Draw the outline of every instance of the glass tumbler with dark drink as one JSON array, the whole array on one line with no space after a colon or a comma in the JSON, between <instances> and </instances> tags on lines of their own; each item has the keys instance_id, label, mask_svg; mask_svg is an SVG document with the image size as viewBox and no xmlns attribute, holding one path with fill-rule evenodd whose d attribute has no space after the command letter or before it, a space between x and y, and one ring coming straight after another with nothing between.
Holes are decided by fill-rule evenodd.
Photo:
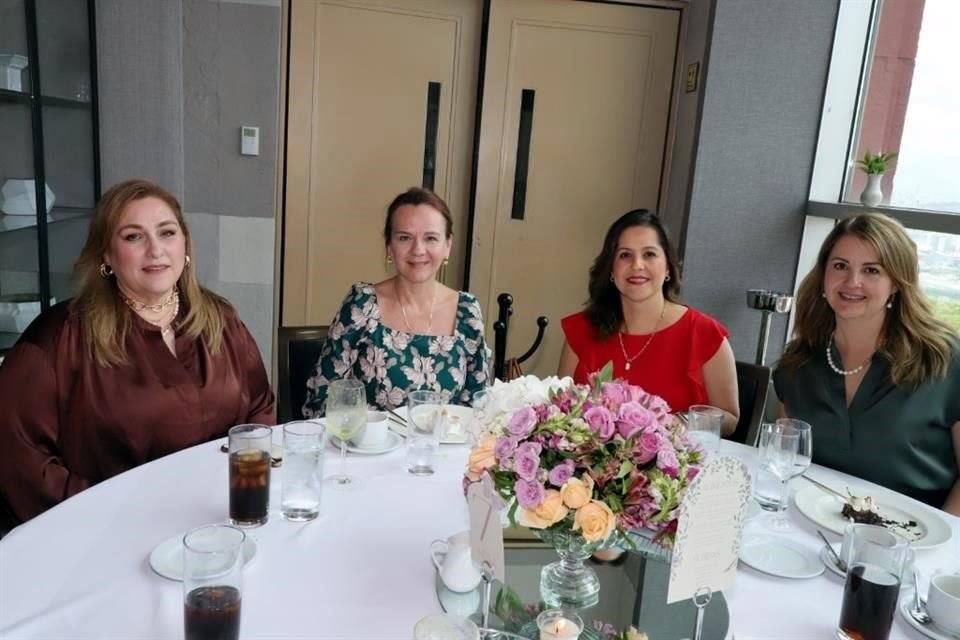
<instances>
[{"instance_id":1,"label":"glass tumbler with dark drink","mask_svg":"<svg viewBox=\"0 0 960 640\"><path fill-rule=\"evenodd\" d=\"M844 590L837 636L840 640L884 640L888 639L897 604L904 562L909 553L909 542L903 537L880 526L868 525L857 525L851 528L851 548L848 558L849 569Z\"/></svg>"},{"instance_id":2,"label":"glass tumbler with dark drink","mask_svg":"<svg viewBox=\"0 0 960 640\"><path fill-rule=\"evenodd\" d=\"M186 640L235 640L239 638L242 584L243 547L246 536L241 529L228 525L207 525L188 532L184 537L184 627Z\"/></svg>"},{"instance_id":3,"label":"glass tumbler with dark drink","mask_svg":"<svg viewBox=\"0 0 960 640\"><path fill-rule=\"evenodd\" d=\"M272 430L265 425L248 424L232 427L229 431L229 503L230 519L233 524L241 526L258 526L267 522L269 502L272 437Z\"/></svg>"}]
</instances>

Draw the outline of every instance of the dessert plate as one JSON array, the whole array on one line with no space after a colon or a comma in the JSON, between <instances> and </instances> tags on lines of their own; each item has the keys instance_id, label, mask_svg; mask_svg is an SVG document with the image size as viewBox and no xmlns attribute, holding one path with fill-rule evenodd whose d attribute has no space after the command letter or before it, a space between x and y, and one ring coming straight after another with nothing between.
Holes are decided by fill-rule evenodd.
<instances>
[{"instance_id":1,"label":"dessert plate","mask_svg":"<svg viewBox=\"0 0 960 640\"><path fill-rule=\"evenodd\" d=\"M858 495L871 495L881 517L903 523L912 521L917 524L910 526L884 525L891 530L905 537L916 550L938 547L948 542L952 535L952 529L946 521L930 509L898 494L874 488L870 490L861 489ZM799 491L794 498L798 511L815 523L841 536L849 522L841 513L845 500L814 486L809 486Z\"/></svg>"},{"instance_id":2,"label":"dessert plate","mask_svg":"<svg viewBox=\"0 0 960 640\"><path fill-rule=\"evenodd\" d=\"M149 558L149 563L153 571L164 578L177 581L183 581L183 534L179 534L162 542L151 551ZM257 544L251 537L246 536L243 546L243 562L244 568L253 559L257 551Z\"/></svg>"},{"instance_id":3,"label":"dessert plate","mask_svg":"<svg viewBox=\"0 0 960 640\"><path fill-rule=\"evenodd\" d=\"M744 538L739 554L741 562L761 572L780 577L795 579L813 578L824 572L824 566L816 552L789 538L773 535L759 535Z\"/></svg>"},{"instance_id":4,"label":"dessert plate","mask_svg":"<svg viewBox=\"0 0 960 640\"><path fill-rule=\"evenodd\" d=\"M347 441L347 452L363 455L381 455L395 450L402 444L403 438L398 434L392 431L388 431L386 443L381 447L377 448L363 447L359 447ZM332 447L339 451L341 441L335 436L330 436L329 442Z\"/></svg>"}]
</instances>

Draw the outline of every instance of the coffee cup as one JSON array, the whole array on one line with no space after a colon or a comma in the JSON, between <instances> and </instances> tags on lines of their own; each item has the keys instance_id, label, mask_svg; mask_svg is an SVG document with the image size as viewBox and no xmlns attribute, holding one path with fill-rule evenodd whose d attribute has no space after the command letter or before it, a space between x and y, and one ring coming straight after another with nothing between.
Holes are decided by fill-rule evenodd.
<instances>
[{"instance_id":1,"label":"coffee cup","mask_svg":"<svg viewBox=\"0 0 960 640\"><path fill-rule=\"evenodd\" d=\"M936 625L953 634L960 634L960 574L949 574L941 573L933 576L931 580L927 598L927 610Z\"/></svg>"},{"instance_id":2,"label":"coffee cup","mask_svg":"<svg viewBox=\"0 0 960 640\"><path fill-rule=\"evenodd\" d=\"M356 447L364 449L378 449L384 447L387 443L389 431L387 414L379 411L368 411L366 425L351 441Z\"/></svg>"}]
</instances>

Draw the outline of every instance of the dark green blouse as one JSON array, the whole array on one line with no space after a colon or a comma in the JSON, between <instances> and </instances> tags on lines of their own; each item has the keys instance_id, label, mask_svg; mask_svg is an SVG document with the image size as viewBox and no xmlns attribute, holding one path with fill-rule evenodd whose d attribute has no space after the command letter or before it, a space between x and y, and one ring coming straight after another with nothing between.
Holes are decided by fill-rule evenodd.
<instances>
[{"instance_id":1,"label":"dark green blouse","mask_svg":"<svg viewBox=\"0 0 960 640\"><path fill-rule=\"evenodd\" d=\"M846 405L844 379L829 368L824 351L815 359L794 371L779 369L773 375L777 395L784 404L788 416L810 422L813 432L813 461L900 492L940 509L959 476L951 429L960 419L960 348L954 354L947 376L927 383L914 390L895 387L890 379L890 363L885 357L876 354L848 409ZM834 362L842 361L834 346Z\"/></svg>"}]
</instances>

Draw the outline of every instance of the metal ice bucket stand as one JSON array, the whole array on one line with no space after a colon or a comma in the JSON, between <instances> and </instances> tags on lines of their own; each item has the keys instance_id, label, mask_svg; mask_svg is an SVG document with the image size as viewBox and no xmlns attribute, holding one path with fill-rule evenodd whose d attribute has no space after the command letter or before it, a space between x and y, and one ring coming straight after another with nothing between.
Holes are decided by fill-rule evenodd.
<instances>
[{"instance_id":1,"label":"metal ice bucket stand","mask_svg":"<svg viewBox=\"0 0 960 640\"><path fill-rule=\"evenodd\" d=\"M765 365L766 354L769 338L772 313L785 314L791 311L794 299L792 296L777 292L763 289L748 289L747 294L747 303L748 307L762 311L761 329L756 356L756 365Z\"/></svg>"}]
</instances>

